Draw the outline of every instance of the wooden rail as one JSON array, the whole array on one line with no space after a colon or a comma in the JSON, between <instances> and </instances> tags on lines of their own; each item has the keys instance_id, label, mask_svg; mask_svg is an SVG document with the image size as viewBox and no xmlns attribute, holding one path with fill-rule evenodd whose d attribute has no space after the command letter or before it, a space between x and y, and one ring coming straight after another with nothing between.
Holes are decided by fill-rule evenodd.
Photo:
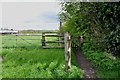
<instances>
[{"instance_id":1,"label":"wooden rail","mask_svg":"<svg viewBox=\"0 0 120 80\"><path fill-rule=\"evenodd\" d=\"M46 33L42 33L42 41L41 39L42 43L42 48L46 49L47 47L47 49L50 48L64 48L65 52L64 50L65 55L65 59L66 65L65 63L66 68L66 72L69 72L69 70L71 67L71 37L68 32L66 34L65 32L64 37L63 37L64 36L60 34L53 34L55 35L51 34L47 34L46 36ZM46 42L45 37L57 37L60 39L57 41L47 41ZM46 43L59 43L60 45L58 46L46 46ZM62 37L64 38L64 40L65 41L63 41L61 37ZM64 46L61 45L62 44L64 44Z\"/></svg>"},{"instance_id":2,"label":"wooden rail","mask_svg":"<svg viewBox=\"0 0 120 80\"><path fill-rule=\"evenodd\" d=\"M18 42L19 44L19 40L21 40L31 45L32 45L34 44L28 41L31 40L41 40L39 39L35 39L31 37L30 39L28 38L29 39L21 37L22 36L42 36L39 34L10 34L10 36L15 36L15 38L11 39L13 38L9 39L11 38L6 39L8 38L2 38L2 40L14 40L15 41L15 45L17 45L14 47L19 47ZM9 36L7 35L1 35L4 36ZM4 46L4 48L5 48L5 47Z\"/></svg>"},{"instance_id":3,"label":"wooden rail","mask_svg":"<svg viewBox=\"0 0 120 80\"><path fill-rule=\"evenodd\" d=\"M44 41L47 43L64 43L64 41Z\"/></svg>"},{"instance_id":4,"label":"wooden rail","mask_svg":"<svg viewBox=\"0 0 120 80\"><path fill-rule=\"evenodd\" d=\"M42 46L42 48L46 49L57 48L64 48L64 46Z\"/></svg>"},{"instance_id":5,"label":"wooden rail","mask_svg":"<svg viewBox=\"0 0 120 80\"><path fill-rule=\"evenodd\" d=\"M43 36L50 37L65 37L62 35L56 34L58 35L51 34L47 34Z\"/></svg>"}]
</instances>

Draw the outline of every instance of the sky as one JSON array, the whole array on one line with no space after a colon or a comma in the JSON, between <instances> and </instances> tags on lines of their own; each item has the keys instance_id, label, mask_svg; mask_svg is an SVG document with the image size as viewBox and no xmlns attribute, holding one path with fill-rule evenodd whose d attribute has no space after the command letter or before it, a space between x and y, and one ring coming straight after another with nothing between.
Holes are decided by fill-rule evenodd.
<instances>
[{"instance_id":1,"label":"sky","mask_svg":"<svg viewBox=\"0 0 120 80\"><path fill-rule=\"evenodd\" d=\"M58 12L59 13L61 8L60 6L60 3L54 0L38 0L40 1L36 0L4 0L4 2L0 2L0 19L3 19L1 20L0 21L0 26L2 26L2 28L6 28L18 30L25 30L29 29L40 30L55 30L59 28Z\"/></svg>"},{"instance_id":2,"label":"sky","mask_svg":"<svg viewBox=\"0 0 120 80\"><path fill-rule=\"evenodd\" d=\"M60 1L62 0L0 0L0 28L3 27L1 28L6 28L18 30L30 29L39 30L55 30L59 28L59 23L57 14L59 13L61 9L60 5ZM78 0L74 0L72 1L76 1ZM86 0L86 1L90 1L90 0ZM95 1L93 0L91 0L91 1ZM84 0L79 0L82 1Z\"/></svg>"}]
</instances>

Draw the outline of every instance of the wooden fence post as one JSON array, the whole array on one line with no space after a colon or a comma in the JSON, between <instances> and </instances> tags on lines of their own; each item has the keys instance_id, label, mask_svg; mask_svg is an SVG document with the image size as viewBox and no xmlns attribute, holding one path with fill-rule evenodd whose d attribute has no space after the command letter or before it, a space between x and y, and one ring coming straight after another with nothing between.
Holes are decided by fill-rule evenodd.
<instances>
[{"instance_id":1,"label":"wooden fence post","mask_svg":"<svg viewBox=\"0 0 120 80\"><path fill-rule=\"evenodd\" d=\"M62 40L62 22L60 20L60 30L59 39L60 43L59 41L59 46L62 47L62 42L61 44Z\"/></svg>"},{"instance_id":2,"label":"wooden fence post","mask_svg":"<svg viewBox=\"0 0 120 80\"><path fill-rule=\"evenodd\" d=\"M45 33L42 33L42 47L45 46Z\"/></svg>"},{"instance_id":3,"label":"wooden fence post","mask_svg":"<svg viewBox=\"0 0 120 80\"><path fill-rule=\"evenodd\" d=\"M68 33L68 32L64 34L64 44L65 54L65 58L66 66L65 64L66 68L67 73L68 71L71 67L71 46L70 35Z\"/></svg>"}]
</instances>

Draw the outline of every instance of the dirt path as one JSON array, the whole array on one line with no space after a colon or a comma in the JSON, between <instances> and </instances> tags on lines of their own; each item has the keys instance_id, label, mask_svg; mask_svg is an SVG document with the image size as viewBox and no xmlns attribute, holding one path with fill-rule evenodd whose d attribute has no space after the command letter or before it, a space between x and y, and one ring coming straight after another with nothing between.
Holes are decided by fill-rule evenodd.
<instances>
[{"instance_id":1,"label":"dirt path","mask_svg":"<svg viewBox=\"0 0 120 80\"><path fill-rule=\"evenodd\" d=\"M83 69L85 71L84 78L96 78L96 72L92 67L89 61L85 58L84 54L77 50L74 50L74 54L76 58L76 60L78 64L79 68Z\"/></svg>"}]
</instances>

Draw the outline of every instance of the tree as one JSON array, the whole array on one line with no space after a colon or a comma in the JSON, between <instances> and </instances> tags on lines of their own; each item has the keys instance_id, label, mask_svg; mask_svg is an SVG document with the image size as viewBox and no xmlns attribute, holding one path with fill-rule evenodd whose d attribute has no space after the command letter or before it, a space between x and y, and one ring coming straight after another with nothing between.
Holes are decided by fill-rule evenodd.
<instances>
[{"instance_id":1,"label":"tree","mask_svg":"<svg viewBox=\"0 0 120 80\"><path fill-rule=\"evenodd\" d=\"M102 50L106 50L110 53L114 54L115 55L120 55L120 37L119 39L120 33L120 18L119 20L120 12L120 8L119 3L107 3L103 2L99 3L94 3L74 2L65 2L63 3L62 4L62 10L60 14L60 18L64 23L65 29L67 32L68 30L70 34L73 35L79 36L82 35L89 37L89 39L93 41L93 45L98 49Z\"/></svg>"}]
</instances>

